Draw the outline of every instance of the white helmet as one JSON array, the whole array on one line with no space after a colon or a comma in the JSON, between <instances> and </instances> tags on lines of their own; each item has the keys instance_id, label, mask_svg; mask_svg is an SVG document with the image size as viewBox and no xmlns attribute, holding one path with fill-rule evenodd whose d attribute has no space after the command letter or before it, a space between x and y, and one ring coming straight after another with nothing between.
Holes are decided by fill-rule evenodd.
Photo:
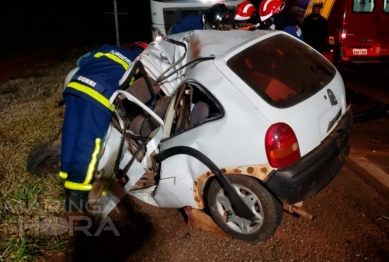
<instances>
[{"instance_id":1,"label":"white helmet","mask_svg":"<svg viewBox=\"0 0 389 262\"><path fill-rule=\"evenodd\" d=\"M64 88L66 88L72 78L79 69L79 67L76 67L72 69L67 75L64 82Z\"/></svg>"}]
</instances>

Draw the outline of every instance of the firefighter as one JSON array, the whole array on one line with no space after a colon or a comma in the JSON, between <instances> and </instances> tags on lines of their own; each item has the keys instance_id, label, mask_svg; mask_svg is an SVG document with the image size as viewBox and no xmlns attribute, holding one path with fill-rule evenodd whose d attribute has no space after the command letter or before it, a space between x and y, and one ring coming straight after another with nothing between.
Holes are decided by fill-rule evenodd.
<instances>
[{"instance_id":1,"label":"firefighter","mask_svg":"<svg viewBox=\"0 0 389 262\"><path fill-rule=\"evenodd\" d=\"M282 30L299 39L303 41L304 39L300 21L290 13L290 9L285 7L286 3L282 0L263 0L260 5L259 10L259 15L261 22L261 29Z\"/></svg>"},{"instance_id":2,"label":"firefighter","mask_svg":"<svg viewBox=\"0 0 389 262\"><path fill-rule=\"evenodd\" d=\"M88 214L88 194L92 188L92 181L98 164L100 149L105 134L108 129L114 110L113 106L109 103L109 99L114 92L119 89L119 81L134 60L148 44L138 42L129 49L111 45L104 45L80 57L77 63L78 69L72 71L72 76L66 78L68 82L62 94L66 105L62 131L60 177L66 180L64 184L66 195L63 217L69 221L69 216L73 215Z\"/></svg>"},{"instance_id":3,"label":"firefighter","mask_svg":"<svg viewBox=\"0 0 389 262\"><path fill-rule=\"evenodd\" d=\"M167 35L174 34L189 31L203 29L229 30L233 28L227 22L229 15L228 7L224 4L215 4L207 10L206 14L200 15L188 15L182 18L169 29Z\"/></svg>"},{"instance_id":4,"label":"firefighter","mask_svg":"<svg viewBox=\"0 0 389 262\"><path fill-rule=\"evenodd\" d=\"M256 10L255 6L249 1L247 0L238 4L234 19L235 23L235 27L236 29L245 30L255 30L258 25L258 19L256 14Z\"/></svg>"}]
</instances>

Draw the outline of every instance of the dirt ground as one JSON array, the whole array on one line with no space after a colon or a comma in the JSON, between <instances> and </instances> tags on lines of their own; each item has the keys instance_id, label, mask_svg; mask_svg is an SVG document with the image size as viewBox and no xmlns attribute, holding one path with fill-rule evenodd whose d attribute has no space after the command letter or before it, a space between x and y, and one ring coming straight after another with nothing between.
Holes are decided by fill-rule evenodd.
<instances>
[{"instance_id":1,"label":"dirt ground","mask_svg":"<svg viewBox=\"0 0 389 262\"><path fill-rule=\"evenodd\" d=\"M170 209L161 209L145 204L129 195L119 205L119 212L111 212L110 216L121 235L116 237L112 232L103 232L99 237L79 237L74 244L69 244L63 253L48 254L45 261L101 261L105 260L118 261L256 261L389 261L389 211L388 198L366 183L366 178L355 175L346 165L327 188L317 195L304 203L304 208L316 216L312 221L284 211L284 217L279 227L273 236L264 242L252 243L231 239L197 229L186 224L186 217L182 210ZM353 149L360 150L364 148L368 150L387 151L389 142L386 136L382 133L374 137L374 142L365 134L379 127L389 131L389 119L377 119L367 123L358 123L352 138Z\"/></svg>"},{"instance_id":2,"label":"dirt ground","mask_svg":"<svg viewBox=\"0 0 389 262\"><path fill-rule=\"evenodd\" d=\"M344 168L327 189L306 202L304 207L318 217L312 221L284 212L284 218L275 234L268 240L258 243L250 243L226 238L187 226L183 215L179 210L171 209L159 209L145 204L131 197L126 197L119 206L120 214L114 214L110 216L121 235L116 237L112 232L105 232L97 237L81 237L67 247L65 252L48 255L45 261L101 261L105 260L116 261L388 261L389 257L389 222L381 217L388 214L387 200L378 195L376 191L366 184L362 179L351 174L350 169Z\"/></svg>"},{"instance_id":3,"label":"dirt ground","mask_svg":"<svg viewBox=\"0 0 389 262\"><path fill-rule=\"evenodd\" d=\"M319 194L304 203L304 208L316 216L313 221L284 212L284 217L278 229L270 239L259 243L251 243L227 238L191 227L187 225L183 211L174 209L161 209L145 204L129 195L121 201L117 210L109 215L121 236L115 236L112 231L103 231L97 236L82 236L69 243L63 251L46 254L41 261L234 261L389 261L389 211L388 200L370 186L361 178L353 174L346 166L328 187ZM389 119L379 119L355 125L352 140L353 148L362 149L387 151L389 143L387 132L389 125ZM25 71L52 65L56 60L52 58L46 58L38 56L16 57L9 60L0 62L1 81L19 76Z\"/></svg>"}]
</instances>

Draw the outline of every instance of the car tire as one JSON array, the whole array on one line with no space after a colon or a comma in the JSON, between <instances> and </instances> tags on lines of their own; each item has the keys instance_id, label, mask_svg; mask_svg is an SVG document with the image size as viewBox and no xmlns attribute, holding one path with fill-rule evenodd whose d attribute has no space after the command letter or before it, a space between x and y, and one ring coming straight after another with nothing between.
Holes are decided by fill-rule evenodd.
<instances>
[{"instance_id":1,"label":"car tire","mask_svg":"<svg viewBox=\"0 0 389 262\"><path fill-rule=\"evenodd\" d=\"M56 140L54 141L46 142L38 145L32 149L29 153L27 157L26 166L27 170L30 174L37 175L58 175L60 166L61 154L61 145L60 141Z\"/></svg>"},{"instance_id":2,"label":"car tire","mask_svg":"<svg viewBox=\"0 0 389 262\"><path fill-rule=\"evenodd\" d=\"M207 196L207 204L210 214L214 221L222 230L233 238L253 242L263 241L269 238L275 231L278 227L283 217L283 210L281 202L275 197L256 179L248 176L240 175L226 175L227 178L243 200L255 214L258 219L255 223L240 217L236 216L231 208L230 200L217 180L213 178L209 186ZM238 223L242 223L244 228L240 227ZM226 219L230 219L229 223Z\"/></svg>"}]
</instances>

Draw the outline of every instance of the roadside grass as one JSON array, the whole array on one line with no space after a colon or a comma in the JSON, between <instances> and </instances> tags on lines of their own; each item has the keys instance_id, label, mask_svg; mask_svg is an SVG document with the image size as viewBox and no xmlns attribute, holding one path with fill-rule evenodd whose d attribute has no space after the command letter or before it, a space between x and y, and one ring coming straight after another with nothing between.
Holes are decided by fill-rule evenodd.
<instances>
[{"instance_id":1,"label":"roadside grass","mask_svg":"<svg viewBox=\"0 0 389 262\"><path fill-rule=\"evenodd\" d=\"M0 114L2 118L0 125L0 261L33 261L49 251L62 250L67 241L57 235L50 233L50 225L60 214L64 198L63 183L58 176L36 176L29 174L26 170L26 159L30 150L40 143L55 139L62 123L63 108L55 108L55 102L62 98L63 84L66 75L75 65L76 59L86 51L84 49L70 51L68 59L57 64L49 65L47 69L30 71L18 78L0 84Z\"/></svg>"}]
</instances>

